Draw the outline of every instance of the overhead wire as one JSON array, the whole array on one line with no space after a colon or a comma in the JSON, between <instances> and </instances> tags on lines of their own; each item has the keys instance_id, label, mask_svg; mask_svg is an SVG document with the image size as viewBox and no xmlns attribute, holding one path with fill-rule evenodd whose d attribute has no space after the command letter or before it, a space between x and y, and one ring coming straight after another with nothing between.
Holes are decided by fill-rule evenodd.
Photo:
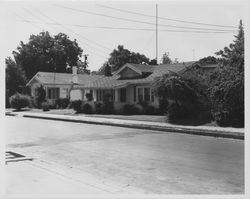
<instances>
[{"instance_id":1,"label":"overhead wire","mask_svg":"<svg viewBox=\"0 0 250 199\"><path fill-rule=\"evenodd\" d=\"M132 22L144 24L153 25L155 26L155 23L154 23L143 21L131 19L119 17L117 17L109 15L97 13L85 10L73 8L65 6L54 4L53 4L54 6L59 7L66 9L83 13L85 13L93 15L100 16L108 18L110 18L119 20ZM170 27L174 28L185 29L199 30L220 31L224 31L226 30L218 29L202 28L190 27L180 26L170 25L162 24L158 24L158 26ZM230 30L233 31L235 30Z\"/></svg>"},{"instance_id":2,"label":"overhead wire","mask_svg":"<svg viewBox=\"0 0 250 199\"><path fill-rule=\"evenodd\" d=\"M232 28L237 28L236 26L222 25L218 25L214 24L204 23L189 21L182 20L169 18L163 17L159 17L158 15L158 19L160 19L164 20L177 22L191 24L198 25L211 26L215 27ZM150 15L136 12L126 10L112 7L104 5L97 4L98 7L101 7L109 9L114 10L125 13L128 13L136 15L148 17L155 18L155 16L154 15Z\"/></svg>"},{"instance_id":3,"label":"overhead wire","mask_svg":"<svg viewBox=\"0 0 250 199\"><path fill-rule=\"evenodd\" d=\"M38 25L33 23L32 23L31 25L40 31L43 29ZM15 13L13 13L18 19L21 18L19 19L25 20L23 17Z\"/></svg>"},{"instance_id":4,"label":"overhead wire","mask_svg":"<svg viewBox=\"0 0 250 199\"><path fill-rule=\"evenodd\" d=\"M71 24L65 24L49 22L44 22L28 20L20 20L24 22L40 23L44 23L52 25L56 25L61 26L61 25L72 26L86 28L106 29L117 30L127 30L144 31L155 31L155 29L145 28L135 28L119 27L101 26L91 26L87 25ZM158 29L158 31L167 32L174 32L191 33L228 33L237 32L236 30L234 31L224 30L226 31L197 31L181 30L163 29Z\"/></svg>"},{"instance_id":5,"label":"overhead wire","mask_svg":"<svg viewBox=\"0 0 250 199\"><path fill-rule=\"evenodd\" d=\"M96 50L101 52L102 53L107 54L107 52L101 50L87 43L80 40L77 40L81 43L85 45L87 45ZM57 23L56 21L48 16L43 14L39 11L37 10L38 13L44 17L45 17L51 21L55 21L53 22ZM72 30L68 28L63 26L63 24L61 24L61 28L62 27L67 30L81 37L82 37L82 36L76 33ZM104 58L108 58L104 56L96 53L97 52L94 52L88 49L87 51L91 52L91 53L101 57ZM33 15L31 16L35 16L38 17L38 15L35 15L32 13L27 9L24 9L27 11ZM50 24L51 25L50 23L43 22L46 24ZM29 21L29 22L33 22L31 21ZM41 19L40 16L39 18ZM28 19L27 21L28 23Z\"/></svg>"},{"instance_id":6,"label":"overhead wire","mask_svg":"<svg viewBox=\"0 0 250 199\"><path fill-rule=\"evenodd\" d=\"M64 26L64 24L61 24L57 22L57 21L41 12L38 9L37 11L38 13L49 20L54 22L55 25L59 25L71 32L85 40L99 47L110 51L111 49L98 43L94 41L89 39L81 34L81 35L75 32L71 29L67 27ZM105 53L107 52L101 51ZM53 25L52 22L51 25Z\"/></svg>"}]
</instances>

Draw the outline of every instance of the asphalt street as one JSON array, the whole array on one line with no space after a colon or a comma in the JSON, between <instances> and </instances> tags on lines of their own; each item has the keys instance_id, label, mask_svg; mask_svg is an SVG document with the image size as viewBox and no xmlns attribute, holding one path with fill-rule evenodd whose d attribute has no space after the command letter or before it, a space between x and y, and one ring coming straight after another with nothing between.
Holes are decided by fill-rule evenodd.
<instances>
[{"instance_id":1,"label":"asphalt street","mask_svg":"<svg viewBox=\"0 0 250 199\"><path fill-rule=\"evenodd\" d=\"M224 138L218 138L184 134L127 128L56 121L13 117L7 116L6 121L6 148L10 151L21 153L33 158L33 161L19 162L10 163L6 165L6 184L7 194L32 194L32 190L36 190L35 185L39 186L40 194L52 193L38 182L48 184L55 194L72 186L68 193L89 194L105 193L118 194L244 194L244 141ZM55 179L55 183L46 179ZM45 170L47 175L42 174ZM63 178L56 181L58 177ZM33 189L29 189L32 184Z\"/></svg>"}]
</instances>

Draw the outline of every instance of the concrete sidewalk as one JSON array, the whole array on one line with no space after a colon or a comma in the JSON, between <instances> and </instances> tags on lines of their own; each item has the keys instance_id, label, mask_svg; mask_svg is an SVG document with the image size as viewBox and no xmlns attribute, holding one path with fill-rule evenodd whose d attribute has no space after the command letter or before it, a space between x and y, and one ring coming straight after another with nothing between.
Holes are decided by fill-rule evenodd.
<instances>
[{"instance_id":1,"label":"concrete sidewalk","mask_svg":"<svg viewBox=\"0 0 250 199\"><path fill-rule=\"evenodd\" d=\"M170 132L190 134L206 136L222 137L226 138L239 139L244 140L244 129L240 129L228 127L226 128L219 127L199 126L190 126L174 125L165 123L155 122L140 121L126 120L119 119L103 118L96 118L89 117L85 115L77 116L61 115L41 113L21 112L6 112L6 115L10 116L25 117L41 119L45 119L62 121L82 123L105 125L117 126L129 128L134 128L150 130L165 131Z\"/></svg>"}]
</instances>

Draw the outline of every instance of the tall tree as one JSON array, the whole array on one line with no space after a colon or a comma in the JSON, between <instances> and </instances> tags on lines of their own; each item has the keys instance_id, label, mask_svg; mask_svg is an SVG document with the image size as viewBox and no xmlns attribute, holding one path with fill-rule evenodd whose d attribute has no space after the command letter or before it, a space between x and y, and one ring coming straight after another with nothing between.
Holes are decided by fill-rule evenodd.
<instances>
[{"instance_id":1,"label":"tall tree","mask_svg":"<svg viewBox=\"0 0 250 199\"><path fill-rule=\"evenodd\" d=\"M24 72L21 68L21 67L16 64L14 60L9 57L8 56L5 60L6 68L5 67L6 73L6 107L9 107L9 97L13 95L17 92L21 92L23 90L20 88L26 84L26 78Z\"/></svg>"},{"instance_id":2,"label":"tall tree","mask_svg":"<svg viewBox=\"0 0 250 199\"><path fill-rule=\"evenodd\" d=\"M227 47L226 47L215 54L220 55L220 61L222 66L215 71L210 77L210 96L212 103L212 112L216 121L223 126L237 126L244 127L244 31L242 21L240 21L238 34L235 36L236 40Z\"/></svg>"},{"instance_id":3,"label":"tall tree","mask_svg":"<svg viewBox=\"0 0 250 199\"><path fill-rule=\"evenodd\" d=\"M105 74L105 70L108 63L108 61L105 61L103 64L98 70L96 74L100 75L104 75Z\"/></svg>"},{"instance_id":4,"label":"tall tree","mask_svg":"<svg viewBox=\"0 0 250 199\"><path fill-rule=\"evenodd\" d=\"M236 38L233 43L231 43L230 42L229 47L224 47L224 50L221 50L215 53L216 55L220 56L220 60L223 65L229 65L238 68L239 71L244 71L244 30L242 22L242 20L240 20L238 34L234 36Z\"/></svg>"},{"instance_id":5,"label":"tall tree","mask_svg":"<svg viewBox=\"0 0 250 199\"><path fill-rule=\"evenodd\" d=\"M170 57L170 53L169 52L165 52L162 57L161 59L161 63L164 64L172 64L173 62Z\"/></svg>"},{"instance_id":6,"label":"tall tree","mask_svg":"<svg viewBox=\"0 0 250 199\"><path fill-rule=\"evenodd\" d=\"M132 63L139 64L144 63L149 64L150 60L145 55L138 53L132 52L127 49L125 49L123 45L119 45L116 50L115 48L111 54L110 55L110 59L109 57L108 62L112 65L113 69L113 70L117 70L123 66L124 64L128 63Z\"/></svg>"},{"instance_id":7,"label":"tall tree","mask_svg":"<svg viewBox=\"0 0 250 199\"><path fill-rule=\"evenodd\" d=\"M83 51L78 45L77 40L71 41L66 34L60 33L52 37L47 31L41 33L37 35L31 35L27 44L21 41L19 46L17 47L17 51L13 51L14 56L17 64L21 66L25 73L28 79L32 78L38 71L51 72L66 72L66 65L72 66L76 65L81 56Z\"/></svg>"}]
</instances>

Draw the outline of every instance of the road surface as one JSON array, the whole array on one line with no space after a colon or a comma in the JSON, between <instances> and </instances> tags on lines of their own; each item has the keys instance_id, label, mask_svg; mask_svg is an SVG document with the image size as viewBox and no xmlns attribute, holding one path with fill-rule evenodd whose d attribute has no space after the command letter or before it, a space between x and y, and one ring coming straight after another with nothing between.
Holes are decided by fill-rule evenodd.
<instances>
[{"instance_id":1,"label":"road surface","mask_svg":"<svg viewBox=\"0 0 250 199\"><path fill-rule=\"evenodd\" d=\"M31 194L39 189L41 194L51 193L45 187L34 188L40 183L46 184L57 194L63 194L63 191L58 193L56 191L72 185L71 191L78 194L84 194L85 187L88 194L106 193L115 194L244 194L244 141L238 140L164 132L98 125L85 124L27 118L8 117L6 119L6 146L9 151L21 153L33 158L33 161L14 162L6 165L6 182L7 194ZM64 183L56 183L57 177L64 179ZM46 175L41 172L47 171ZM29 189L32 185L33 189Z\"/></svg>"}]
</instances>

